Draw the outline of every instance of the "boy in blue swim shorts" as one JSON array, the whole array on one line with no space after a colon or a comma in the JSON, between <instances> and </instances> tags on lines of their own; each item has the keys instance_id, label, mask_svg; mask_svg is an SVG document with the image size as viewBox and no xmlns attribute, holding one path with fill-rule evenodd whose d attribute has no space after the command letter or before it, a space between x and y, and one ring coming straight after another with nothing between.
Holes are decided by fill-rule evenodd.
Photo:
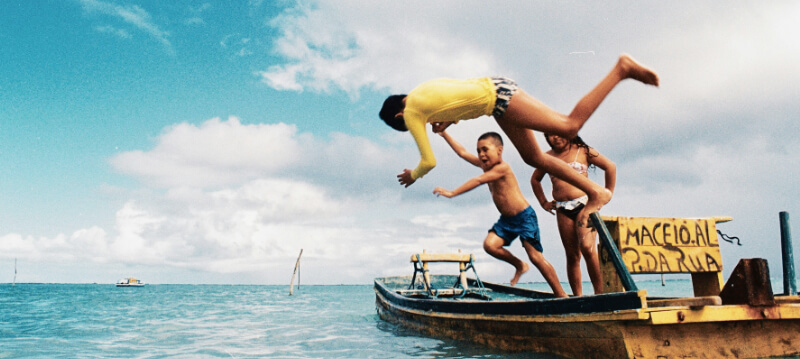
<instances>
[{"instance_id":1,"label":"boy in blue swim shorts","mask_svg":"<svg viewBox=\"0 0 800 359\"><path fill-rule=\"evenodd\" d=\"M544 252L541 244L538 223L538 219L533 209L529 206L521 212L512 217L501 216L500 218L489 231L493 232L504 240L504 246L509 246L518 236L523 241L528 243L540 252Z\"/></svg>"},{"instance_id":2,"label":"boy in blue swim shorts","mask_svg":"<svg viewBox=\"0 0 800 359\"><path fill-rule=\"evenodd\" d=\"M481 168L484 172L479 176L471 179L453 191L438 187L434 188L433 194L451 198L472 190L482 184L487 184L496 207L501 214L500 218L488 233L484 243L484 250L489 254L514 266L516 272L510 281L510 285L515 285L523 274L529 270L529 265L515 256L505 248L513 242L517 237L521 237L522 244L531 262L541 273L557 297L568 297L561 286L554 268L543 256L537 218L532 208L522 194L515 176L509 164L502 160L503 143L502 137L494 132L485 133L479 137L477 144L477 156L470 153L459 143L454 140L447 132L438 132L459 156L468 162Z\"/></svg>"}]
</instances>

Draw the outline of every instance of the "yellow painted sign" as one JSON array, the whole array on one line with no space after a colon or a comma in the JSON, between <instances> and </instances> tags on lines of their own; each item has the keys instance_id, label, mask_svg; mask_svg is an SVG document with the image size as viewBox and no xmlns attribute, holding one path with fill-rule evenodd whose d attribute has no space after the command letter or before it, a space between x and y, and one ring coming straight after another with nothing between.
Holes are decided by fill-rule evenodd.
<instances>
[{"instance_id":1,"label":"yellow painted sign","mask_svg":"<svg viewBox=\"0 0 800 359\"><path fill-rule=\"evenodd\" d=\"M627 217L606 217L604 219L617 245L623 260L630 272L634 274L655 273L681 273L722 272L722 260L715 226L716 222L715 218L703 219Z\"/></svg>"}]
</instances>

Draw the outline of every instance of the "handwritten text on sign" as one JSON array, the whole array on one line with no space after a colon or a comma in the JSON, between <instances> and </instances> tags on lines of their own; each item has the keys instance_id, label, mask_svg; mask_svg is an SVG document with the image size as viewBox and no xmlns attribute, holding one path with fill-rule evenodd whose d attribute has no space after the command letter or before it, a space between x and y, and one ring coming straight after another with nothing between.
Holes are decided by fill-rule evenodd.
<instances>
[{"instance_id":1,"label":"handwritten text on sign","mask_svg":"<svg viewBox=\"0 0 800 359\"><path fill-rule=\"evenodd\" d=\"M627 267L633 273L675 273L718 272L722 270L722 261L716 232L715 221L704 219L659 218L630 218L618 217L618 243L620 252Z\"/></svg>"}]
</instances>

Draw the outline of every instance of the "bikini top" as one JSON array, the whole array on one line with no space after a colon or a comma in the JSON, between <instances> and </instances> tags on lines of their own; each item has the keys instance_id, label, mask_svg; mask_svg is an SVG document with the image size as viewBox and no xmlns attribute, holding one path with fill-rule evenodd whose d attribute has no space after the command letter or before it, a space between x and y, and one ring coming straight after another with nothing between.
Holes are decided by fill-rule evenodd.
<instances>
[{"instance_id":1,"label":"bikini top","mask_svg":"<svg viewBox=\"0 0 800 359\"><path fill-rule=\"evenodd\" d=\"M568 165L569 166L573 169L579 174L584 174L588 172L588 167L587 165L577 161L579 153L580 153L580 148L579 148L573 161L574 162L569 162Z\"/></svg>"}]
</instances>

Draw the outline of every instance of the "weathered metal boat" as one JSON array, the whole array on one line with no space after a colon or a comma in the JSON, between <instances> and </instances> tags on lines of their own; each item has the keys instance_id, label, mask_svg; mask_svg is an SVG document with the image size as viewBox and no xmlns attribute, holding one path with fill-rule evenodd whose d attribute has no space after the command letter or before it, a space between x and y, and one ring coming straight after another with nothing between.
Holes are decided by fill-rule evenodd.
<instances>
[{"instance_id":1,"label":"weathered metal boat","mask_svg":"<svg viewBox=\"0 0 800 359\"><path fill-rule=\"evenodd\" d=\"M549 293L479 281L471 254L416 254L411 257L415 273L409 276L377 278L374 285L377 311L381 318L432 336L462 340L505 350L549 353L569 358L762 358L800 355L800 299L797 295L787 215L781 212L784 256L784 294L773 295L767 264L763 259L742 259L724 284L722 280L722 263L715 225L731 218L680 219L665 218L603 217L593 215L592 220L600 235L605 294L557 299ZM694 296L682 298L648 297L646 290L638 290L631 273L691 273ZM459 264L460 274L451 276L430 274L428 264L435 262L454 262ZM475 278L466 277L470 269Z\"/></svg>"}]
</instances>

